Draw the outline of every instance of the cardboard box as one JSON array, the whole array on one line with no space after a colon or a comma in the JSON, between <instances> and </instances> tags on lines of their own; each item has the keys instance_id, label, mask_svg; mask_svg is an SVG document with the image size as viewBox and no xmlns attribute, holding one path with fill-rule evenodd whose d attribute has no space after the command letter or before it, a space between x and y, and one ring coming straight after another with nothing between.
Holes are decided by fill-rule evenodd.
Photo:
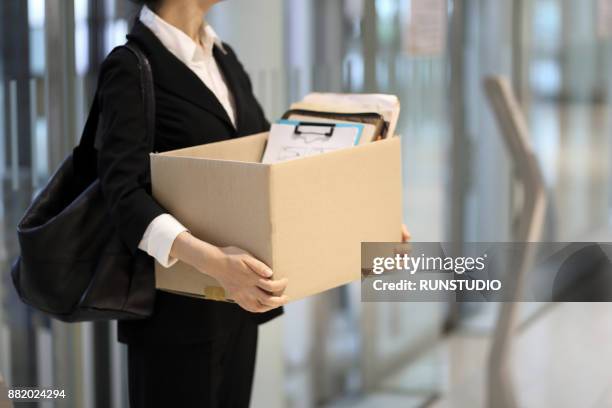
<instances>
[{"instance_id":1,"label":"cardboard box","mask_svg":"<svg viewBox=\"0 0 612 408\"><path fill-rule=\"evenodd\" d=\"M402 204L400 141L398 137L324 154L273 164L260 164L267 138L267 133L151 155L153 194L157 201L199 238L218 246L237 246L249 252L272 268L275 278L289 277L289 284L286 293L291 301L302 298L360 279L360 245L362 241L400 241ZM180 262L168 270L156 264L156 284L159 289L209 299L226 300L224 292L217 281Z\"/></svg>"}]
</instances>

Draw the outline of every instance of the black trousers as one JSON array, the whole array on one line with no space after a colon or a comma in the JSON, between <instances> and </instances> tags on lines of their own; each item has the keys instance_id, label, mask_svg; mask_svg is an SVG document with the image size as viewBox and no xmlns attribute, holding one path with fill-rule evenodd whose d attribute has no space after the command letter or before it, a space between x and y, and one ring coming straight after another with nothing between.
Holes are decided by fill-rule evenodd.
<instances>
[{"instance_id":1,"label":"black trousers","mask_svg":"<svg viewBox=\"0 0 612 408\"><path fill-rule=\"evenodd\" d=\"M178 407L193 408L249 408L255 363L258 328L256 323L246 319L238 328L231 332L215 334L214 339L192 344L128 344L128 368L130 408Z\"/></svg>"}]
</instances>

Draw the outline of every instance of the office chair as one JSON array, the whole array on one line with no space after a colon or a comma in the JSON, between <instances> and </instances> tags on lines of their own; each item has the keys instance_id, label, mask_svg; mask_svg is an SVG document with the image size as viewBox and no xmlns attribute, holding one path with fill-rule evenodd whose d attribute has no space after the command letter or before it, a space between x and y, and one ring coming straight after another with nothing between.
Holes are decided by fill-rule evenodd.
<instances>
[{"instance_id":1,"label":"office chair","mask_svg":"<svg viewBox=\"0 0 612 408\"><path fill-rule=\"evenodd\" d=\"M545 220L546 206L545 186L542 173L531 145L527 124L508 79L503 77L491 76L484 79L484 88L515 169L517 177L524 190L524 200L522 214L515 241L525 243L538 242L541 238ZM515 259L515 278L512 282L511 293L515 302L506 302L502 303L495 329L488 362L487 406L498 408L514 408L518 406L513 388L511 359L512 355L513 338L517 328L519 307L526 275L533 265L537 245L524 245L521 255Z\"/></svg>"}]
</instances>

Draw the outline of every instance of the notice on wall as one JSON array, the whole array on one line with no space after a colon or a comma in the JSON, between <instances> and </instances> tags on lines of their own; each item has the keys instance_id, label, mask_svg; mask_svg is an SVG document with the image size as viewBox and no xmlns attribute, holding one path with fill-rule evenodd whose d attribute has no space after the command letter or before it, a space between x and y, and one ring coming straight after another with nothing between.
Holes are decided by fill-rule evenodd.
<instances>
[{"instance_id":1,"label":"notice on wall","mask_svg":"<svg viewBox=\"0 0 612 408\"><path fill-rule=\"evenodd\" d=\"M612 0L598 0L597 5L597 34L599 38L604 39L612 37Z\"/></svg>"},{"instance_id":2,"label":"notice on wall","mask_svg":"<svg viewBox=\"0 0 612 408\"><path fill-rule=\"evenodd\" d=\"M407 30L405 32L407 51L409 54L417 56L433 56L443 54L446 46L447 26L447 7L446 0L411 0L410 12Z\"/></svg>"}]
</instances>

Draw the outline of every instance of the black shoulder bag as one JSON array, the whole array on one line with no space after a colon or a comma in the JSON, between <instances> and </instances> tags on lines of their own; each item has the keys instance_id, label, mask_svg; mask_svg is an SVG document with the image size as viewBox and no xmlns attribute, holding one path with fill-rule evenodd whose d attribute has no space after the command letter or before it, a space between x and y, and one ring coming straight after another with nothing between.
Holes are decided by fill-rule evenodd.
<instances>
[{"instance_id":1,"label":"black shoulder bag","mask_svg":"<svg viewBox=\"0 0 612 408\"><path fill-rule=\"evenodd\" d=\"M145 318L152 313L155 291L155 283L151 260L144 252L133 255L121 240L110 218L97 174L96 138L100 112L97 92L94 100L80 143L64 161L47 184L35 198L18 225L17 231L21 254L13 265L11 273L14 285L22 300L33 307L56 318L66 322ZM141 77L141 87L147 123L147 134L152 152L154 139L155 107L152 71L148 60L144 54L134 43L129 42L124 47L136 57Z\"/></svg>"}]
</instances>

